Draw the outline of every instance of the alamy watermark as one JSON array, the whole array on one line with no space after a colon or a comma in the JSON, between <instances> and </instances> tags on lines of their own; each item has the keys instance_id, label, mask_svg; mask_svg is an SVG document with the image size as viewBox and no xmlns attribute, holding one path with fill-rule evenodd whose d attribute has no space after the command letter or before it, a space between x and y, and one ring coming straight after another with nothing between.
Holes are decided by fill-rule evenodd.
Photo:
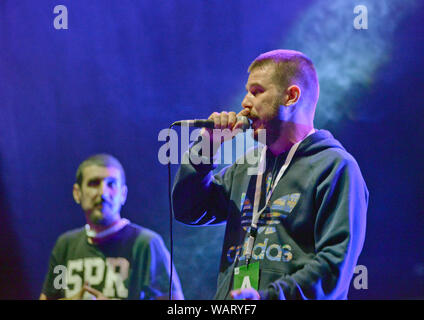
<instances>
[{"instance_id":1,"label":"alamy watermark","mask_svg":"<svg viewBox=\"0 0 424 320\"><path fill-rule=\"evenodd\" d=\"M368 289L368 271L366 266L362 265L357 265L354 270L353 285L353 287L357 290L364 290Z\"/></svg>"},{"instance_id":2,"label":"alamy watermark","mask_svg":"<svg viewBox=\"0 0 424 320\"><path fill-rule=\"evenodd\" d=\"M64 5L56 5L53 10L53 14L58 14L54 17L53 24L54 28L57 30L66 29L64 30L68 29L68 10L66 6Z\"/></svg>"},{"instance_id":3,"label":"alamy watermark","mask_svg":"<svg viewBox=\"0 0 424 320\"><path fill-rule=\"evenodd\" d=\"M368 10L366 6L364 5L358 5L354 7L353 12L356 15L353 21L353 27L357 30L369 29L368 28Z\"/></svg>"}]
</instances>

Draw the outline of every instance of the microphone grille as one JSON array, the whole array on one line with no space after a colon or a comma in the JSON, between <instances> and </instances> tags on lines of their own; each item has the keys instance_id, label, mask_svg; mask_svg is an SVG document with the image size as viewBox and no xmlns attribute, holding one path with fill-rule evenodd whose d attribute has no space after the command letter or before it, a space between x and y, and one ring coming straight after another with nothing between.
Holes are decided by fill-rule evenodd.
<instances>
[{"instance_id":1,"label":"microphone grille","mask_svg":"<svg viewBox=\"0 0 424 320\"><path fill-rule=\"evenodd\" d=\"M237 116L237 122L241 122L242 124L242 125L241 129L244 130L250 129L251 125L249 119L245 116Z\"/></svg>"}]
</instances>

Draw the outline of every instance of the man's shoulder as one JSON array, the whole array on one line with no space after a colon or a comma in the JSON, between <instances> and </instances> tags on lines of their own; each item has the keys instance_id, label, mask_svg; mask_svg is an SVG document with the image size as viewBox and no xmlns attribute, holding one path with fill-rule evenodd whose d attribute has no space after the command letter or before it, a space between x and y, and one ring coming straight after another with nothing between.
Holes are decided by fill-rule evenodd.
<instances>
[{"instance_id":1,"label":"man's shoulder","mask_svg":"<svg viewBox=\"0 0 424 320\"><path fill-rule=\"evenodd\" d=\"M153 241L163 241L162 237L156 232L148 228L138 225L134 223L130 223L127 227L129 232L135 237L137 241L148 243L152 242Z\"/></svg>"},{"instance_id":2,"label":"man's shoulder","mask_svg":"<svg viewBox=\"0 0 424 320\"><path fill-rule=\"evenodd\" d=\"M54 245L53 253L58 254L62 254L62 253L75 250L77 248L81 248L81 244L85 241L85 232L84 227L80 227L75 229L69 230L59 235Z\"/></svg>"},{"instance_id":3,"label":"man's shoulder","mask_svg":"<svg viewBox=\"0 0 424 320\"><path fill-rule=\"evenodd\" d=\"M307 159L307 164L313 172L312 177L319 177L318 180L324 179L327 177L340 177L344 176L348 180L340 180L346 183L352 179L359 179L358 181L365 184L360 167L354 156L342 147L329 147L313 155Z\"/></svg>"},{"instance_id":4,"label":"man's shoulder","mask_svg":"<svg viewBox=\"0 0 424 320\"><path fill-rule=\"evenodd\" d=\"M155 252L155 256L156 258L163 255L167 250L162 237L156 232L148 228L132 223L130 223L126 228L128 233L130 234L133 240L133 249L136 254L140 254L142 255L146 252Z\"/></svg>"},{"instance_id":5,"label":"man's shoulder","mask_svg":"<svg viewBox=\"0 0 424 320\"><path fill-rule=\"evenodd\" d=\"M320 162L327 164L332 164L337 166L341 165L354 166L358 166L356 161L352 154L347 151L340 141L336 140L330 132L326 130L318 130L309 140L306 145L305 152L306 156L311 162L315 163L315 161Z\"/></svg>"},{"instance_id":6,"label":"man's shoulder","mask_svg":"<svg viewBox=\"0 0 424 320\"><path fill-rule=\"evenodd\" d=\"M58 237L57 242L68 242L73 241L79 239L84 236L85 236L85 231L84 227L80 227L78 228L72 229L67 231L63 233Z\"/></svg>"},{"instance_id":7,"label":"man's shoulder","mask_svg":"<svg viewBox=\"0 0 424 320\"><path fill-rule=\"evenodd\" d=\"M321 152L321 156L338 163L349 164L356 164L356 160L355 159L346 149L337 147L331 147L327 149L326 149Z\"/></svg>"}]
</instances>

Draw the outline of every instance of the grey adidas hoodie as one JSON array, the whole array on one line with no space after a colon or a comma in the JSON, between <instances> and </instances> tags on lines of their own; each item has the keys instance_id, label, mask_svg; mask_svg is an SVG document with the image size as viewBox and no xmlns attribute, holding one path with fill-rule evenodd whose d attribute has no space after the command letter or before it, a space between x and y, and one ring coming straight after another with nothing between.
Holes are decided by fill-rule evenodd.
<instances>
[{"instance_id":1,"label":"grey adidas hoodie","mask_svg":"<svg viewBox=\"0 0 424 320\"><path fill-rule=\"evenodd\" d=\"M260 266L259 283L259 293L262 299L346 299L350 283L365 237L366 215L368 200L368 191L356 161L327 130L318 130L301 142L290 165L272 193L269 206L259 219L257 236L254 244L251 262L259 261ZM213 174L213 164L182 164L176 176L172 194L174 215L178 221L191 225L205 225L226 223L226 227L215 299L230 299L229 293L232 290L234 267L245 264L244 251L252 215L256 179L256 175L248 175L248 169L258 164L249 164L245 156L232 165L225 168L218 174ZM194 152L193 146L185 155L185 162L189 163L189 152ZM262 191L262 198L266 197Z\"/></svg>"}]
</instances>

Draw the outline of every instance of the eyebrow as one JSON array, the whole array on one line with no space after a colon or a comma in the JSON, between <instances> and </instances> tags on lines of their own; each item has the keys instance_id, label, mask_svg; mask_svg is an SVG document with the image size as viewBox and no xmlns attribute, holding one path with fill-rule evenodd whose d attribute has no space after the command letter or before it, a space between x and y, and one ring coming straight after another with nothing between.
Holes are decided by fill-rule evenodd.
<instances>
[{"instance_id":1,"label":"eyebrow","mask_svg":"<svg viewBox=\"0 0 424 320\"><path fill-rule=\"evenodd\" d=\"M259 88L264 89L264 87L258 83L257 82L251 83L249 87L249 84L246 84L245 88L247 92L248 91L253 87L261 87Z\"/></svg>"},{"instance_id":2,"label":"eyebrow","mask_svg":"<svg viewBox=\"0 0 424 320\"><path fill-rule=\"evenodd\" d=\"M107 176L109 177L93 177L87 180L87 184L88 182L92 182L100 180L112 180L116 181L119 179L115 177L111 177Z\"/></svg>"}]
</instances>

